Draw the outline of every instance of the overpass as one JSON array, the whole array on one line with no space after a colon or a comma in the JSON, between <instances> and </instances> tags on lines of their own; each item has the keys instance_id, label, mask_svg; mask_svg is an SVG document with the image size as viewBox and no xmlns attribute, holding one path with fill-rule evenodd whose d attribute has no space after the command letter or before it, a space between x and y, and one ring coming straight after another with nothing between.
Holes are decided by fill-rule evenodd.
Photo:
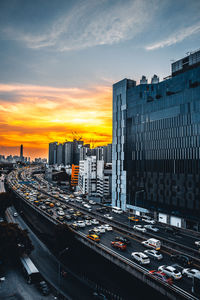
<instances>
[{"instance_id":1,"label":"overpass","mask_svg":"<svg viewBox=\"0 0 200 300\"><path fill-rule=\"evenodd\" d=\"M97 209L99 205L95 205L95 207L89 210L83 206L80 202L71 197L71 201L66 201L63 197L63 193L57 191L55 187L53 193L49 185L42 177L38 177L38 182L32 184L33 180L32 176L35 169L25 169L18 171L14 171L8 175L7 181L9 186L22 201L26 203L29 207L50 223L55 225L61 223L58 219L56 208L52 209L52 215L49 214L39 206L35 206L33 201L25 194L34 192L49 200L58 202L62 205L66 205L66 210L71 209L77 210L86 215L96 218L99 222L110 224L113 228L113 232L107 232L101 238L101 242L98 244L92 241L87 238L88 228L79 228L79 230L73 231L77 240L101 255L124 270L161 293L171 299L199 299L191 293L192 284L190 278L184 278L174 281L173 285L170 285L153 276L148 271L156 269L161 265L171 265L170 256L172 254L179 253L183 254L187 253L193 260L196 267L200 269L200 256L198 251L194 246L194 241L200 236L191 236L191 232L180 232L178 237L167 236L162 229L157 233L152 233L148 232L142 233L134 231L126 215L122 216L117 216L110 211L111 220L99 213ZM150 237L155 237L162 241L162 246L161 251L164 257L162 263L152 260L149 266L142 266L135 262L131 258L131 252L136 251L142 252L144 248L140 242ZM112 248L110 242L115 239L116 234L128 237L131 241L131 247L127 247L127 251L123 253L119 253L119 251ZM73 222L70 221L66 223L69 225ZM25 184L19 182L27 182ZM142 224L142 219L139 224Z\"/></svg>"}]
</instances>

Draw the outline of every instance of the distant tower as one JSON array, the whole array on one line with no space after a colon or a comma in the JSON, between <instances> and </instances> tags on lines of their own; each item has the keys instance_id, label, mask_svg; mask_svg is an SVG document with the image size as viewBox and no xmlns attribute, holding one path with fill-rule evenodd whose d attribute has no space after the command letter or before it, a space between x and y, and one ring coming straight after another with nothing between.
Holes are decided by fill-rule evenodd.
<instances>
[{"instance_id":1,"label":"distant tower","mask_svg":"<svg viewBox=\"0 0 200 300\"><path fill-rule=\"evenodd\" d=\"M22 161L23 158L23 145L21 145L20 148L20 157Z\"/></svg>"}]
</instances>

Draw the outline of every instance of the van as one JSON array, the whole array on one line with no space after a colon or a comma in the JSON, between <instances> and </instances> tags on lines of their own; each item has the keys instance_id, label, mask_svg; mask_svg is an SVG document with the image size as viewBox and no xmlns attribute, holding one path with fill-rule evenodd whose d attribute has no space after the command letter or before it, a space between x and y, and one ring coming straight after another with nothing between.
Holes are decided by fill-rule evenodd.
<instances>
[{"instance_id":1,"label":"van","mask_svg":"<svg viewBox=\"0 0 200 300\"><path fill-rule=\"evenodd\" d=\"M123 212L121 208L117 207L112 207L112 212L119 213L117 214L122 214Z\"/></svg>"},{"instance_id":2,"label":"van","mask_svg":"<svg viewBox=\"0 0 200 300\"><path fill-rule=\"evenodd\" d=\"M161 244L160 240L154 239L155 238L151 238L147 240L142 242L142 245L146 246L146 247L155 249L156 250L160 250L161 246Z\"/></svg>"}]
</instances>

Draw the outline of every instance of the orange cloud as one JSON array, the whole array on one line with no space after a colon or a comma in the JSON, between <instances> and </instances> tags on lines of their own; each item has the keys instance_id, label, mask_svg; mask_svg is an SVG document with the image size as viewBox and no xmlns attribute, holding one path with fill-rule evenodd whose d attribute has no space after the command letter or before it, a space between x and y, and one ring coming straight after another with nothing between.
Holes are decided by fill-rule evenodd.
<instances>
[{"instance_id":1,"label":"orange cloud","mask_svg":"<svg viewBox=\"0 0 200 300\"><path fill-rule=\"evenodd\" d=\"M0 154L8 154L9 150L13 154L19 154L17 146L23 143L25 151L25 155L33 157L40 155L47 158L48 148L48 143L54 141L63 142L67 139L73 139L72 132L76 132L83 137L83 139L87 144L92 140L95 145L103 145L111 142L112 120L112 101L111 88L100 86L88 90L73 88L62 88L43 86L9 84L0 84Z\"/></svg>"}]
</instances>

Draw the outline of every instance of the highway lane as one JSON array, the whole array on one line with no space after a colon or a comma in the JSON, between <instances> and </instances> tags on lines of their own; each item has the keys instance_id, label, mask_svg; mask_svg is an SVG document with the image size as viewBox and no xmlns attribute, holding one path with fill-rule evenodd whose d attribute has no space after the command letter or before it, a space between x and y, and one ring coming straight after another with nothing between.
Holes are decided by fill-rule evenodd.
<instances>
[{"instance_id":1,"label":"highway lane","mask_svg":"<svg viewBox=\"0 0 200 300\"><path fill-rule=\"evenodd\" d=\"M136 251L143 251L146 249L139 242L134 240L134 238L132 238L132 244L131 249L129 246L126 252L122 253L112 249L112 251L113 251L119 255L121 255L125 258L130 260L131 256L131 252ZM106 248L111 249L110 242L116 235L119 235L119 232L114 232L112 233L108 232L104 234L102 234L101 241L101 245L104 247L108 247ZM164 257L163 261L159 262L151 260L151 265L147 268L145 267L147 271L154 269L157 269L159 265L165 264L168 265L172 265L168 254L164 253ZM191 291L191 280L187 278L184 278L173 284L179 288L183 289L190 293ZM83 210L83 206L78 202L74 202L70 203L66 203L68 207L74 207L74 206L80 209L81 210ZM62 200L51 196L53 195L49 194L49 197L54 200L56 199L56 201L60 200L62 203L66 201ZM90 229L90 226L87 228L79 230L85 234L86 234L88 229ZM56 208L56 207L52 209L54 213L54 217L57 217ZM121 215L119 216L111 212L110 212L116 220L116 217L121 217ZM104 219L108 224L109 220ZM91 209L95 211L95 208ZM96 205L93 207L97 207ZM67 212L67 210L64 211ZM89 211L88 214L90 213ZM70 221L69 224L71 223Z\"/></svg>"},{"instance_id":2,"label":"highway lane","mask_svg":"<svg viewBox=\"0 0 200 300\"><path fill-rule=\"evenodd\" d=\"M129 237L130 241L131 241L131 245L128 245L126 251L117 250L111 246L111 241L114 241L116 236L124 236L123 234L119 234L119 232L117 231L113 231L111 232L107 232L100 235L101 240L100 241L100 245L106 246L108 249L112 249L116 254L126 258L130 260L131 262L135 262L136 265L141 266L133 260L132 261L131 254L133 252L142 252L147 249L147 248L142 245L142 244L138 242L138 240L131 237ZM161 249L161 251L160 251L163 255L163 260L159 261L150 258L150 265L143 265L143 268L148 272L151 270L157 270L160 265L173 265L169 255ZM185 277L179 280L174 280L174 286L176 286L190 293L191 293L191 279ZM88 226L86 227L78 230L86 235L87 235L88 231L88 229L92 229L93 226Z\"/></svg>"},{"instance_id":3,"label":"highway lane","mask_svg":"<svg viewBox=\"0 0 200 300\"><path fill-rule=\"evenodd\" d=\"M197 233L194 234L196 235L192 235L192 232L185 231L185 232L181 231L177 229L177 234L173 234L168 232L166 233L164 229L167 225L158 222L157 221L155 226L159 228L159 232L152 232L148 230L147 231L152 233L156 238L164 238L169 240L170 241L178 243L181 245L192 248L197 250L196 246L195 245L195 241L199 239L200 241L200 234L196 237ZM140 219L138 223L129 220L128 217L133 215L131 214L127 213L119 214L113 213L111 207L108 208L110 209L109 213L114 219L116 221L120 222L123 227L123 225L130 226L130 231L132 231L132 229L133 225L138 224L144 225L149 224L143 221L142 222L142 217L135 216ZM92 207L92 211L96 210L96 208L101 208L103 204L96 204L95 207ZM42 180L43 184L47 184L48 186L48 182L42 178L40 173L38 177ZM80 208L82 207L81 203L73 202L73 204ZM103 214L99 214L100 216Z\"/></svg>"}]
</instances>

